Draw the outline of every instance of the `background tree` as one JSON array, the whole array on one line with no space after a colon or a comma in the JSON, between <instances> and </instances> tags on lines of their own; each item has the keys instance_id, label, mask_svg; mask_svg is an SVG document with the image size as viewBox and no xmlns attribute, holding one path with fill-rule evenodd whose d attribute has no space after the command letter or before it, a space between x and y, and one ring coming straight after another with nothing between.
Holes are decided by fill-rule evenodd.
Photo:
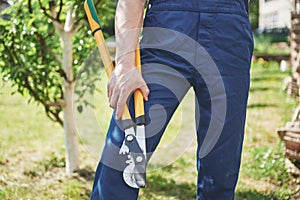
<instances>
[{"instance_id":1,"label":"background tree","mask_svg":"<svg viewBox=\"0 0 300 200\"><path fill-rule=\"evenodd\" d=\"M90 33L83 6L83 1L49 0L18 0L8 9L4 12L9 15L9 20L0 19L0 72L5 81L10 81L16 89L16 91L26 97L31 101L37 102L43 106L48 117L55 122L59 123L64 128L66 151L66 171L68 175L79 168L79 154L78 141L73 112L73 107L74 89L76 78L81 74L80 69L81 64L95 46L94 39ZM95 0L95 6L99 12L102 23L106 26L113 21L115 1L107 0Z\"/></svg>"},{"instance_id":2,"label":"background tree","mask_svg":"<svg viewBox=\"0 0 300 200\"><path fill-rule=\"evenodd\" d=\"M259 19L259 0L250 0L249 5L249 15L251 23L252 30L253 30L257 29L259 24L258 25Z\"/></svg>"}]
</instances>

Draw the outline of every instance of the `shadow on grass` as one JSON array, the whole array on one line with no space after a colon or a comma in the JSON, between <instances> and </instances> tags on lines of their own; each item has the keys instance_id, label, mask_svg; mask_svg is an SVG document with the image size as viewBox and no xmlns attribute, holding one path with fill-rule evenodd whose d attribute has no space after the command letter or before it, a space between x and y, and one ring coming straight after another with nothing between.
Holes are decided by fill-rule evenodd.
<instances>
[{"instance_id":1,"label":"shadow on grass","mask_svg":"<svg viewBox=\"0 0 300 200\"><path fill-rule=\"evenodd\" d=\"M167 179L160 175L152 175L147 178L147 186L144 190L143 195L144 199L157 199L159 195L160 197L164 197L164 199L169 199L190 200L196 200L196 185L189 183L178 183L174 181L176 180L171 179ZM257 191L253 190L244 190L240 191L236 191L235 196L235 200L277 200L276 196L273 194L262 194Z\"/></svg>"},{"instance_id":2,"label":"shadow on grass","mask_svg":"<svg viewBox=\"0 0 300 200\"><path fill-rule=\"evenodd\" d=\"M174 181L176 180L164 178L163 176L159 175L150 175L147 179L147 186L144 190L144 192L143 196L147 199L154 199L158 196L156 195L172 198L186 200L194 200L196 197L196 186L195 184L187 183L178 183Z\"/></svg>"},{"instance_id":3,"label":"shadow on grass","mask_svg":"<svg viewBox=\"0 0 300 200\"><path fill-rule=\"evenodd\" d=\"M260 91L265 92L263 91L268 91L275 90L273 91L279 90L275 87L269 87L271 86L267 87L252 87L250 88L250 92L256 92Z\"/></svg>"},{"instance_id":4,"label":"shadow on grass","mask_svg":"<svg viewBox=\"0 0 300 200\"><path fill-rule=\"evenodd\" d=\"M74 175L73 177L79 180L80 180L80 178L84 179L86 181L93 181L94 179L94 175L95 171L94 173L93 169L89 168L81 168L83 169L76 170Z\"/></svg>"},{"instance_id":5,"label":"shadow on grass","mask_svg":"<svg viewBox=\"0 0 300 200\"><path fill-rule=\"evenodd\" d=\"M275 200L277 199L276 196L275 196L271 194L262 194L256 191L252 190L248 190L246 191L237 191L235 194L235 199L238 200Z\"/></svg>"},{"instance_id":6,"label":"shadow on grass","mask_svg":"<svg viewBox=\"0 0 300 200\"><path fill-rule=\"evenodd\" d=\"M246 107L249 109L263 108L272 107L277 107L277 105L275 104L265 104L260 103L256 104L251 104Z\"/></svg>"},{"instance_id":7,"label":"shadow on grass","mask_svg":"<svg viewBox=\"0 0 300 200\"><path fill-rule=\"evenodd\" d=\"M272 74L272 76L263 76L251 78L251 82L265 82L266 80L271 81L278 82L279 84L282 80L283 82L283 79L282 74L280 74L276 76L276 74Z\"/></svg>"}]
</instances>

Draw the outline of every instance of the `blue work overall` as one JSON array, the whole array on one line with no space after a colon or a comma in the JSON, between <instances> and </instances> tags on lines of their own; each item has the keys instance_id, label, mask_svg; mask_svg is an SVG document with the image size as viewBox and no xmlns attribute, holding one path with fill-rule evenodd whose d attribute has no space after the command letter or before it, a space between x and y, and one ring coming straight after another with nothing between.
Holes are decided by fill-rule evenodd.
<instances>
[{"instance_id":1,"label":"blue work overall","mask_svg":"<svg viewBox=\"0 0 300 200\"><path fill-rule=\"evenodd\" d=\"M147 147L147 151L150 156L157 146L170 119L187 91L192 87L195 93L196 101L196 127L198 147L197 152L197 168L198 172L197 187L197 199L222 200L234 199L234 193L239 173L245 124L247 101L249 89L249 74L253 45L251 29L248 17L248 0L150 0L144 23L143 37L141 43L141 55L143 76L150 90L149 100L145 102ZM97 168L91 198L93 200L137 200L139 190L127 186L123 179L122 170L125 166L126 157L118 153L124 139L124 132L119 123L115 121L113 115L111 121L101 159ZM129 102L129 107L132 113L133 107L132 102ZM183 113L184 116L192 113ZM209 138L209 134L215 137ZM205 143L206 147L202 149Z\"/></svg>"}]
</instances>

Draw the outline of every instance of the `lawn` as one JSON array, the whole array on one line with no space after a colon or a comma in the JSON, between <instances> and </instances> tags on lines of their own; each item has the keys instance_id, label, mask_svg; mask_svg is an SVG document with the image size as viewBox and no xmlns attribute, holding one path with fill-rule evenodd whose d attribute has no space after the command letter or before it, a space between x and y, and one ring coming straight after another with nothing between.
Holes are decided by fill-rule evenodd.
<instances>
[{"instance_id":1,"label":"lawn","mask_svg":"<svg viewBox=\"0 0 300 200\"><path fill-rule=\"evenodd\" d=\"M89 195L92 184L93 175L98 161L98 154L97 142L89 143L82 137L81 142L81 169L71 177L66 177L64 173L64 146L63 131L60 126L49 121L45 115L42 107L34 104L28 104L26 99L18 95L11 96L12 89L9 83L5 84L0 83L0 199L76 199L80 200L89 199ZM271 63L266 67L256 63L252 65L251 76L251 87L249 100L243 156L241 171L236 193L236 200L291 199L299 199L299 177L288 172L285 167L284 146L277 135L276 128L284 126L286 122L291 119L293 110L297 105L295 100L287 97L286 93L281 90L282 80L290 73L280 71L277 63ZM140 192L140 200L186 200L195 199L196 191L195 143L183 141L181 152L168 152L158 157L157 160L178 157L177 160L168 165L152 160L147 176L148 186ZM159 149L163 151L167 148L170 141L174 141L174 133L181 133L192 134L188 137L193 137L193 109L189 106L194 99L190 92L185 101L176 114L163 139ZM99 128L101 133L105 133L109 119L109 115L104 113L111 112L106 104L95 108ZM95 102L105 103L104 91L95 95ZM187 112L192 114L181 117Z\"/></svg>"},{"instance_id":2,"label":"lawn","mask_svg":"<svg viewBox=\"0 0 300 200\"><path fill-rule=\"evenodd\" d=\"M260 54L267 55L288 55L290 54L289 39L288 37L289 33L281 35L275 34L254 34L254 55Z\"/></svg>"}]
</instances>

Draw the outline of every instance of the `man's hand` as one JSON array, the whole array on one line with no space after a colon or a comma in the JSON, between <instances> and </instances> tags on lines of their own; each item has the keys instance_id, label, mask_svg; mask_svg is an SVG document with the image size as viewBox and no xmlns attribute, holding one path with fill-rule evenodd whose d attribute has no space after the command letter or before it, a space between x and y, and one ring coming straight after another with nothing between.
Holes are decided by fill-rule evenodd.
<instances>
[{"instance_id":1,"label":"man's hand","mask_svg":"<svg viewBox=\"0 0 300 200\"><path fill-rule=\"evenodd\" d=\"M122 0L118 2L116 12L115 22L116 44L116 58L115 56L116 66L114 71L111 75L110 79L108 83L108 95L109 99L110 107L114 108L116 112L116 119L120 119L122 115L124 107L129 96L133 92L137 89L140 89L146 102L148 99L149 90L142 76L138 71L135 66L135 51L138 45L139 37L143 21L144 6L146 0Z\"/></svg>"},{"instance_id":2,"label":"man's hand","mask_svg":"<svg viewBox=\"0 0 300 200\"><path fill-rule=\"evenodd\" d=\"M114 108L116 112L116 119L120 119L122 115L124 107L128 98L131 93L138 89L142 92L145 101L147 101L148 100L149 90L142 76L137 69L137 68L134 67L127 71L122 71L120 67L116 67L111 76L108 82L107 88L110 107Z\"/></svg>"}]
</instances>

